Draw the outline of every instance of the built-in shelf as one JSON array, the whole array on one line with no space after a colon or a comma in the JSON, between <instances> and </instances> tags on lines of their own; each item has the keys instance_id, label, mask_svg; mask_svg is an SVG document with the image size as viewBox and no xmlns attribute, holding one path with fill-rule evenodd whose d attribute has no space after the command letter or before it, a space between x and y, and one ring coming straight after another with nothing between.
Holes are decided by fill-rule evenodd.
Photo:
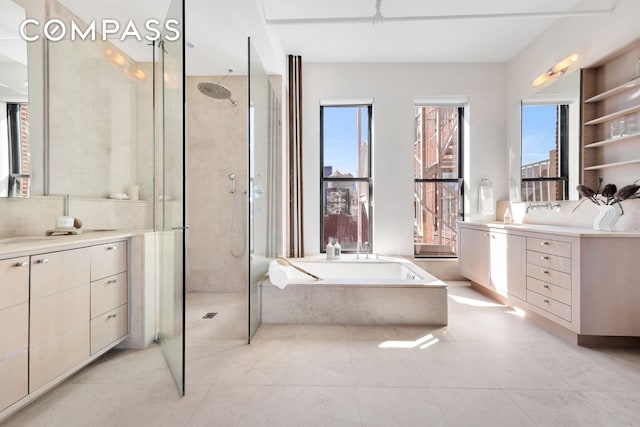
<instances>
[{"instance_id":1,"label":"built-in shelf","mask_svg":"<svg viewBox=\"0 0 640 427\"><path fill-rule=\"evenodd\" d=\"M590 98L585 101L585 103L592 103L600 101L617 95L626 91L631 90L635 88L640 88L640 77L637 77L632 80Z\"/></svg>"},{"instance_id":2,"label":"built-in shelf","mask_svg":"<svg viewBox=\"0 0 640 427\"><path fill-rule=\"evenodd\" d=\"M587 126L600 124L631 114L635 113L640 111L640 105L636 105L604 116L596 118L585 123Z\"/></svg>"},{"instance_id":3,"label":"built-in shelf","mask_svg":"<svg viewBox=\"0 0 640 427\"><path fill-rule=\"evenodd\" d=\"M618 143L630 140L639 137L640 133L634 133L632 134L625 135L618 137L612 138L605 140L592 143L585 145L584 148L595 148Z\"/></svg>"},{"instance_id":4,"label":"built-in shelf","mask_svg":"<svg viewBox=\"0 0 640 427\"><path fill-rule=\"evenodd\" d=\"M631 77L631 72L636 69L638 52L640 48L640 37L632 42L590 66L581 69L581 157L580 164L582 184L596 188L601 177L606 182L613 183L620 186L626 184L624 177L640 177L640 129L635 126L640 119L640 76ZM612 137L608 126L617 120L624 120L626 125L617 131L629 132L621 136ZM624 82L612 87L617 82Z\"/></svg>"},{"instance_id":5,"label":"built-in shelf","mask_svg":"<svg viewBox=\"0 0 640 427\"><path fill-rule=\"evenodd\" d=\"M590 166L584 168L585 171L594 170L598 170L628 165L635 164L640 164L640 159L635 159L637 160L623 161L624 162L607 163L598 165Z\"/></svg>"}]
</instances>

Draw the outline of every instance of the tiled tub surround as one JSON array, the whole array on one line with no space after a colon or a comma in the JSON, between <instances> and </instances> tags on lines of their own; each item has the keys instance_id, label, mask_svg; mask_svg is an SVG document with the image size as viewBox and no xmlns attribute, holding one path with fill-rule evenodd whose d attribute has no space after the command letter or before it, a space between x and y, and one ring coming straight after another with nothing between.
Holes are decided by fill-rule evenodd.
<instances>
[{"instance_id":1,"label":"tiled tub surround","mask_svg":"<svg viewBox=\"0 0 640 427\"><path fill-rule=\"evenodd\" d=\"M640 242L640 232L608 232L576 227L528 224L506 224L498 222L459 222L459 252L461 273L479 287L507 300L509 304L537 314L565 328L558 330L581 344L597 343L604 337L640 337L640 294L638 290L637 255Z\"/></svg>"},{"instance_id":2,"label":"tiled tub surround","mask_svg":"<svg viewBox=\"0 0 640 427\"><path fill-rule=\"evenodd\" d=\"M260 288L262 311L262 322L266 324L342 324L365 325L444 325L448 324L447 311L447 285L407 260L401 259L355 259L355 255L349 255L340 260L326 261L319 257L311 257L291 260L295 264L322 278L318 281L300 276L291 280L284 289L280 289L265 280Z\"/></svg>"}]
</instances>

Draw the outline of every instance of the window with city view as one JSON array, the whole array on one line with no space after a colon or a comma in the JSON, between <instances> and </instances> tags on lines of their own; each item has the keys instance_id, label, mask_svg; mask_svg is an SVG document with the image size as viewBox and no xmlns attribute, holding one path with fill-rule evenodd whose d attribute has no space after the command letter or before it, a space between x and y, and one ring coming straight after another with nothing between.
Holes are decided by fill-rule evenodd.
<instances>
[{"instance_id":1,"label":"window with city view","mask_svg":"<svg viewBox=\"0 0 640 427\"><path fill-rule=\"evenodd\" d=\"M521 195L523 201L550 201L566 199L568 188L568 120L569 105L560 104L530 105L522 104Z\"/></svg>"},{"instance_id":2,"label":"window with city view","mask_svg":"<svg viewBox=\"0 0 640 427\"><path fill-rule=\"evenodd\" d=\"M416 256L443 257L457 257L457 235L456 220L462 216L462 169L461 146L463 139L463 107L455 106L438 106L418 105L414 111L415 135L414 144L414 251Z\"/></svg>"},{"instance_id":3,"label":"window with city view","mask_svg":"<svg viewBox=\"0 0 640 427\"><path fill-rule=\"evenodd\" d=\"M321 219L321 249L323 253L330 239L339 241L343 251L349 252L356 251L359 245L372 244L371 235L371 125L372 105L356 105L344 106L321 106Z\"/></svg>"}]
</instances>

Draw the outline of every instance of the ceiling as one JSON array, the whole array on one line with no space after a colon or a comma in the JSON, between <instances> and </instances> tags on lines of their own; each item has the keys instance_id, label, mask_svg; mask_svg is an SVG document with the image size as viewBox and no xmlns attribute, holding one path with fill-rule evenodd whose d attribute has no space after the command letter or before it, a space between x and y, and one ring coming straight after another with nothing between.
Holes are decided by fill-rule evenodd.
<instances>
[{"instance_id":1,"label":"ceiling","mask_svg":"<svg viewBox=\"0 0 640 427\"><path fill-rule=\"evenodd\" d=\"M558 16L539 16L547 14L609 9L614 3L610 0L481 0L382 0L379 8L383 16L382 23L373 24L373 17L376 12L376 0L263 0L267 23L272 22L286 52L302 55L304 60L312 62L501 62L509 60L558 19ZM341 18L346 17L366 17L360 22L333 23L318 22L316 18ZM422 17L411 21L410 17ZM302 23L296 24L296 18Z\"/></svg>"},{"instance_id":2,"label":"ceiling","mask_svg":"<svg viewBox=\"0 0 640 427\"><path fill-rule=\"evenodd\" d=\"M250 36L268 73L284 74L285 54L300 54L305 62L501 62L509 60L564 14L596 10L608 12L618 0L381 0L382 23L373 24L373 16L376 12L376 0L186 0L185 37L195 47L187 49L187 75L222 75L231 67L235 74L245 74L247 66L247 37ZM144 21L149 18L163 19L172 0L59 0L84 20L111 18L124 22L133 19L140 28L144 28ZM133 58L140 61L151 61L151 49L145 42L121 42L115 41ZM329 22L335 19L351 18L346 23ZM422 19L412 21L407 18L417 16Z\"/></svg>"}]
</instances>

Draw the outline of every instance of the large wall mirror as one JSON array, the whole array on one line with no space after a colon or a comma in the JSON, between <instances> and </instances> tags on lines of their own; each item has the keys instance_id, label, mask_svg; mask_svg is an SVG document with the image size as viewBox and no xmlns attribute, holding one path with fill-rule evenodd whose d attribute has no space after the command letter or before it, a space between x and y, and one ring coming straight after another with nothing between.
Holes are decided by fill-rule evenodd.
<instances>
[{"instance_id":1,"label":"large wall mirror","mask_svg":"<svg viewBox=\"0 0 640 427\"><path fill-rule=\"evenodd\" d=\"M28 197L30 193L30 180L31 160L29 146L29 115L28 92L29 91L27 57L27 43L18 36L17 29L26 16L25 9L11 0L0 0L0 197Z\"/></svg>"},{"instance_id":2,"label":"large wall mirror","mask_svg":"<svg viewBox=\"0 0 640 427\"><path fill-rule=\"evenodd\" d=\"M521 157L519 197L513 197L528 202L578 199L575 189L579 179L579 125L580 109L579 104L580 82L580 70L574 70L538 91L535 95L522 101L521 110Z\"/></svg>"}]
</instances>

